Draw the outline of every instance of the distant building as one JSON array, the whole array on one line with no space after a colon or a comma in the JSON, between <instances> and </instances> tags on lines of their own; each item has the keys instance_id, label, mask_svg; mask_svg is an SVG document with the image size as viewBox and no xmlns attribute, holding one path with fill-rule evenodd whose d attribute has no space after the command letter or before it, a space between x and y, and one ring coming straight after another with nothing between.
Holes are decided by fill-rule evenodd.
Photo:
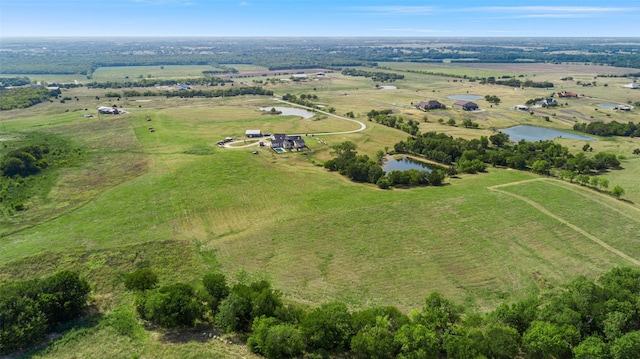
<instances>
[{"instance_id":1,"label":"distant building","mask_svg":"<svg viewBox=\"0 0 640 359\"><path fill-rule=\"evenodd\" d=\"M474 111L479 109L479 107L476 103L469 101L461 100L454 103L453 107L467 111Z\"/></svg>"},{"instance_id":2,"label":"distant building","mask_svg":"<svg viewBox=\"0 0 640 359\"><path fill-rule=\"evenodd\" d=\"M441 103L436 100L431 100L429 101L421 101L416 107L416 108L425 111L433 109L440 109L445 108L445 105Z\"/></svg>"},{"instance_id":3,"label":"distant building","mask_svg":"<svg viewBox=\"0 0 640 359\"><path fill-rule=\"evenodd\" d=\"M98 112L102 114L114 114L112 115L123 113L123 111L119 110L115 107L108 107L102 106L97 108Z\"/></svg>"},{"instance_id":4,"label":"distant building","mask_svg":"<svg viewBox=\"0 0 640 359\"><path fill-rule=\"evenodd\" d=\"M552 98L544 98L546 99L536 102L537 107L538 106L545 107L550 107L557 106L558 104L556 100Z\"/></svg>"},{"instance_id":5,"label":"distant building","mask_svg":"<svg viewBox=\"0 0 640 359\"><path fill-rule=\"evenodd\" d=\"M622 105L615 105L617 106L613 107L613 110L626 111L631 111L631 107L630 106Z\"/></svg>"},{"instance_id":6,"label":"distant building","mask_svg":"<svg viewBox=\"0 0 640 359\"><path fill-rule=\"evenodd\" d=\"M640 86L636 83L632 83L625 85L622 87L632 89L636 89L640 88Z\"/></svg>"},{"instance_id":7,"label":"distant building","mask_svg":"<svg viewBox=\"0 0 640 359\"><path fill-rule=\"evenodd\" d=\"M180 85L178 85L177 90L189 90L192 88L188 85L184 84Z\"/></svg>"},{"instance_id":8,"label":"distant building","mask_svg":"<svg viewBox=\"0 0 640 359\"><path fill-rule=\"evenodd\" d=\"M573 92L567 91L561 91L563 92L558 92L558 97L562 98L567 97L578 97L578 94Z\"/></svg>"},{"instance_id":9,"label":"distant building","mask_svg":"<svg viewBox=\"0 0 640 359\"><path fill-rule=\"evenodd\" d=\"M529 111L529 107L524 105L517 105L513 107L515 108L514 109L522 111Z\"/></svg>"}]
</instances>

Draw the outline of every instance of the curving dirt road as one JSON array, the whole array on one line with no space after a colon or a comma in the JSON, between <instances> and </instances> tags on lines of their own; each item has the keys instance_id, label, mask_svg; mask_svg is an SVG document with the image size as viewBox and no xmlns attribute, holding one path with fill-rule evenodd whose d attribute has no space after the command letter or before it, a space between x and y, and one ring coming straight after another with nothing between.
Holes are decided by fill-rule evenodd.
<instances>
[{"instance_id":1,"label":"curving dirt road","mask_svg":"<svg viewBox=\"0 0 640 359\"><path fill-rule=\"evenodd\" d=\"M348 131L334 132L327 132L309 133L305 135L319 136L334 135L344 134L355 133L363 131L367 128L366 124L358 120L337 115L324 111L293 103L276 98L273 99L273 100L287 105L301 108L334 117L339 119L356 123L361 126L357 129ZM245 141L245 139L226 143L223 147L226 148L238 149L256 146L259 144L259 141L254 143L238 146L238 144ZM292 134L302 136L306 134L304 134ZM262 137L265 138L272 138L270 137Z\"/></svg>"}]
</instances>

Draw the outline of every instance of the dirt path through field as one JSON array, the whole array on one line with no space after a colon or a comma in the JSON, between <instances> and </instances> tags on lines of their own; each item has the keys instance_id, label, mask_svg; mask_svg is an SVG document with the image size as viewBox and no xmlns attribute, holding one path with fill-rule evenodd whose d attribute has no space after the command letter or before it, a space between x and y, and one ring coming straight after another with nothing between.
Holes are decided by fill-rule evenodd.
<instances>
[{"instance_id":1,"label":"dirt path through field","mask_svg":"<svg viewBox=\"0 0 640 359\"><path fill-rule=\"evenodd\" d=\"M538 210L544 214L571 228L612 253L632 263L640 266L640 261L639 261L620 251L575 225L560 217L550 211L538 203L526 197L505 191L499 189L499 188L531 182L540 181L546 181L549 179L543 178L534 179L519 181L488 187L489 190L497 192L516 198L525 202Z\"/></svg>"}]
</instances>

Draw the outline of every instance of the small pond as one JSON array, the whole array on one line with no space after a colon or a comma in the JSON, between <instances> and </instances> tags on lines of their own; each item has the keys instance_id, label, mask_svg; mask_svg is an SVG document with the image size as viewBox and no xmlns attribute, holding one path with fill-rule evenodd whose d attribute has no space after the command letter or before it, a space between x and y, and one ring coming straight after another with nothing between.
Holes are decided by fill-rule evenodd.
<instances>
[{"instance_id":1,"label":"small pond","mask_svg":"<svg viewBox=\"0 0 640 359\"><path fill-rule=\"evenodd\" d=\"M388 156L384 158L382 167L385 172L390 172L394 170L401 171L406 171L411 169L415 169L423 171L430 172L434 169L440 168L439 167L423 162L412 159L408 157L404 157L397 159L391 156Z\"/></svg>"},{"instance_id":2,"label":"small pond","mask_svg":"<svg viewBox=\"0 0 640 359\"><path fill-rule=\"evenodd\" d=\"M484 96L469 94L462 94L458 95L454 95L446 96L450 99L458 100L471 101L472 101L484 98L482 97Z\"/></svg>"},{"instance_id":3,"label":"small pond","mask_svg":"<svg viewBox=\"0 0 640 359\"><path fill-rule=\"evenodd\" d=\"M597 105L599 106L597 107L609 109L613 109L614 107L618 106L618 105L610 103L602 103Z\"/></svg>"},{"instance_id":4,"label":"small pond","mask_svg":"<svg viewBox=\"0 0 640 359\"><path fill-rule=\"evenodd\" d=\"M580 135L564 131L534 126L520 125L501 130L501 131L509 135L510 139L514 141L519 141L523 139L530 142L534 142L542 140L549 140L557 138L565 138L589 141L597 139L594 138Z\"/></svg>"},{"instance_id":5,"label":"small pond","mask_svg":"<svg viewBox=\"0 0 640 359\"><path fill-rule=\"evenodd\" d=\"M285 107L261 107L260 110L268 112L273 108L277 111L281 112L280 115L287 116L297 116L302 117L306 119L312 118L315 114L312 112L304 109Z\"/></svg>"}]
</instances>

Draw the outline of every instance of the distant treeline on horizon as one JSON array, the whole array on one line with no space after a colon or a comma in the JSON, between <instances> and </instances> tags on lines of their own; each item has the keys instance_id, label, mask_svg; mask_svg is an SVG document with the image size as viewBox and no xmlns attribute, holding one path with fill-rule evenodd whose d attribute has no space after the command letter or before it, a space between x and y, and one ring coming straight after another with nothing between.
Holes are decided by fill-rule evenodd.
<instances>
[{"instance_id":1,"label":"distant treeline on horizon","mask_svg":"<svg viewBox=\"0 0 640 359\"><path fill-rule=\"evenodd\" d=\"M266 67L270 70L316 68L341 68L349 66L375 66L380 62L457 62L502 63L539 62L559 63L563 62L586 63L629 68L640 68L640 38L375 38L354 37L350 38L311 37L307 38L68 38L4 38L0 46L2 65L0 74L80 74L90 78L98 67L123 66L203 65L225 68L222 64L248 64Z\"/></svg>"}]
</instances>

